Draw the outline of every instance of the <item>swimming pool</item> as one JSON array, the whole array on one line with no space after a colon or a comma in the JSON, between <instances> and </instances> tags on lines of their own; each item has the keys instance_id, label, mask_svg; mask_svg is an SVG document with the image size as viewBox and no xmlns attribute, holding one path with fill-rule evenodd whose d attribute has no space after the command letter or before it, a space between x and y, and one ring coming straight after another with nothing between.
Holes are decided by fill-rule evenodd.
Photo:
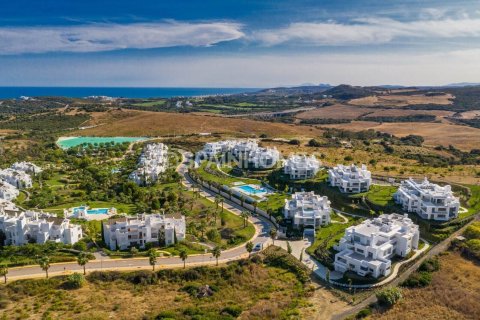
<instances>
[{"instance_id":1,"label":"swimming pool","mask_svg":"<svg viewBox=\"0 0 480 320\"><path fill-rule=\"evenodd\" d=\"M146 138L142 137L62 137L57 140L57 144L63 149L67 149L79 146L85 144L90 144L95 145L93 144L109 143L113 142L114 144L118 144L126 142L132 143L131 142L146 140Z\"/></svg>"},{"instance_id":2,"label":"swimming pool","mask_svg":"<svg viewBox=\"0 0 480 320\"><path fill-rule=\"evenodd\" d=\"M96 209L92 209L86 210L86 213L89 214L108 214L109 210L110 209L104 208L98 208ZM78 207L73 209L73 213L76 215L78 215L79 211L85 211L86 208L84 207Z\"/></svg>"},{"instance_id":3,"label":"swimming pool","mask_svg":"<svg viewBox=\"0 0 480 320\"><path fill-rule=\"evenodd\" d=\"M268 190L260 186L254 185L243 185L237 187L239 190L249 195L256 195L265 194L269 191Z\"/></svg>"}]
</instances>

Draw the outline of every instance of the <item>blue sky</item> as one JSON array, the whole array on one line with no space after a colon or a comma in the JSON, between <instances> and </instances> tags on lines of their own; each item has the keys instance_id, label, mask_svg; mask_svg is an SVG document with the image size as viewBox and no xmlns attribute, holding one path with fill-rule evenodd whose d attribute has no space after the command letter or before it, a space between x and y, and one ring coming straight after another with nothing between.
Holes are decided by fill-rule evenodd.
<instances>
[{"instance_id":1,"label":"blue sky","mask_svg":"<svg viewBox=\"0 0 480 320\"><path fill-rule=\"evenodd\" d=\"M0 86L186 86L209 87L263 87L317 83L368 85L385 84L420 85L437 85L458 82L480 82L480 3L476 1L392 1L363 0L306 1L241 1L217 0L135 1L18 0L0 2Z\"/></svg>"}]
</instances>

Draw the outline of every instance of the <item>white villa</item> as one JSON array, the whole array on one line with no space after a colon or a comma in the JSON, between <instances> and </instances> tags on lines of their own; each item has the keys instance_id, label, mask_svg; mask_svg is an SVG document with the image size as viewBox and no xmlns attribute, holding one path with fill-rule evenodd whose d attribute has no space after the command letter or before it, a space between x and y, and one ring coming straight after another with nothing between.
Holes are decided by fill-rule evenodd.
<instances>
[{"instance_id":1,"label":"white villa","mask_svg":"<svg viewBox=\"0 0 480 320\"><path fill-rule=\"evenodd\" d=\"M10 184L6 182L0 181L0 199L3 199L9 201L13 201L19 194L19 190Z\"/></svg>"},{"instance_id":2,"label":"white villa","mask_svg":"<svg viewBox=\"0 0 480 320\"><path fill-rule=\"evenodd\" d=\"M36 243L43 244L49 241L58 242L66 244L73 244L79 241L82 237L82 229L80 225L71 224L69 219L59 218L51 214L28 211L13 211L0 205L0 229L6 237L5 242L6 245L23 245L29 243Z\"/></svg>"},{"instance_id":3,"label":"white villa","mask_svg":"<svg viewBox=\"0 0 480 320\"><path fill-rule=\"evenodd\" d=\"M30 162L26 162L24 161L22 162L18 162L14 163L11 167L11 169L19 171L22 171L26 173L35 175L43 171L40 167Z\"/></svg>"},{"instance_id":4,"label":"white villa","mask_svg":"<svg viewBox=\"0 0 480 320\"><path fill-rule=\"evenodd\" d=\"M238 141L235 141L235 143L231 150L231 151L233 155L234 156L238 158L248 158L251 152L252 152L259 148L257 141L253 140L242 140Z\"/></svg>"},{"instance_id":5,"label":"white villa","mask_svg":"<svg viewBox=\"0 0 480 320\"><path fill-rule=\"evenodd\" d=\"M339 188L341 192L346 193L359 193L368 191L370 187L372 179L371 178L371 173L363 163L361 167L357 167L357 166L353 164L349 166L345 166L340 164L333 168L328 170L329 180L331 186Z\"/></svg>"},{"instance_id":6,"label":"white villa","mask_svg":"<svg viewBox=\"0 0 480 320\"><path fill-rule=\"evenodd\" d=\"M151 184L157 181L161 173L165 172L168 166L168 147L162 143L154 143L145 145L142 154L139 159L137 169L130 174L129 178L139 185Z\"/></svg>"},{"instance_id":7,"label":"white villa","mask_svg":"<svg viewBox=\"0 0 480 320\"><path fill-rule=\"evenodd\" d=\"M206 143L204 147L198 154L207 158L212 158L218 155L224 154L228 152L232 149L236 142L237 141L231 140L223 140L225 141L211 142Z\"/></svg>"},{"instance_id":8,"label":"white villa","mask_svg":"<svg viewBox=\"0 0 480 320\"><path fill-rule=\"evenodd\" d=\"M413 250L418 249L419 237L419 231L418 226L414 224L407 214L403 215L397 214L383 214L377 218L369 219L358 225L347 228L343 237L335 248L338 252L335 256L334 266L336 271L343 272L350 270L362 276L370 275L375 278L389 275L391 271L391 258L395 256L405 257Z\"/></svg>"},{"instance_id":9,"label":"white villa","mask_svg":"<svg viewBox=\"0 0 480 320\"><path fill-rule=\"evenodd\" d=\"M9 168L1 170L0 171L0 181L2 180L12 185L18 189L28 188L32 187L32 180L30 176L30 175L23 171L16 170Z\"/></svg>"},{"instance_id":10,"label":"white villa","mask_svg":"<svg viewBox=\"0 0 480 320\"><path fill-rule=\"evenodd\" d=\"M295 192L290 200L285 200L284 213L284 217L288 219L292 219L294 227L312 227L316 229L330 223L330 213L331 211L330 202L327 197L314 194L314 192Z\"/></svg>"},{"instance_id":11,"label":"white villa","mask_svg":"<svg viewBox=\"0 0 480 320\"><path fill-rule=\"evenodd\" d=\"M402 181L400 187L394 195L394 200L403 207L404 211L417 213L421 218L442 221L446 221L458 217L460 205L459 198L454 196L450 185L442 186L429 182L426 177L422 182L418 182L410 178L410 179Z\"/></svg>"},{"instance_id":12,"label":"white villa","mask_svg":"<svg viewBox=\"0 0 480 320\"><path fill-rule=\"evenodd\" d=\"M303 155L292 155L285 161L284 168L284 174L289 175L290 179L294 180L297 179L309 179L315 177L319 170L321 165L320 161L316 159L314 155L309 156Z\"/></svg>"},{"instance_id":13,"label":"white villa","mask_svg":"<svg viewBox=\"0 0 480 320\"><path fill-rule=\"evenodd\" d=\"M252 168L261 169L265 169L272 168L280 159L280 152L275 148L257 148L251 151L248 156L248 166Z\"/></svg>"},{"instance_id":14,"label":"white villa","mask_svg":"<svg viewBox=\"0 0 480 320\"><path fill-rule=\"evenodd\" d=\"M170 245L175 243L175 238L178 242L185 238L186 228L185 217L179 214L174 215L154 214L141 214L134 217L126 217L110 219L103 222L104 240L107 246L112 250L125 250L131 247L137 247L144 248L146 243L158 243L160 238L164 239L165 245Z\"/></svg>"}]
</instances>

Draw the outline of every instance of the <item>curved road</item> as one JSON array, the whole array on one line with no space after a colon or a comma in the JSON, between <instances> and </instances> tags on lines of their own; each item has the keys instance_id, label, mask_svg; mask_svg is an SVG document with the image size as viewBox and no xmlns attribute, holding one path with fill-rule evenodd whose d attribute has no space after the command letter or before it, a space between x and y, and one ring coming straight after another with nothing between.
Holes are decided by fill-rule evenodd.
<instances>
[{"instance_id":1,"label":"curved road","mask_svg":"<svg viewBox=\"0 0 480 320\"><path fill-rule=\"evenodd\" d=\"M148 258L111 259L105 256L97 255L97 259L89 262L86 266L86 271L115 270L126 270L151 269ZM254 224L256 231L254 236L251 240L254 244L261 243L265 246L270 241L269 232L271 224L268 221L255 216L251 216L249 221ZM27 266L23 267L9 268L8 280L13 280L27 278L44 277L45 273L37 266ZM240 246L223 251L218 263L224 263L248 257L248 253L245 248L244 243ZM49 270L49 275L56 275L67 274L73 272L83 272L83 268L75 262L63 263L52 264ZM190 255L186 261L186 266L191 266L215 264L216 260L212 257L211 253ZM186 188L192 189L192 182L187 175L188 167L192 157L191 153L182 152L183 159L177 170L183 177L183 183ZM157 268L178 268L183 267L183 261L178 257L164 257L157 260ZM235 214L239 215L244 209L224 198L223 207ZM200 194L209 200L213 202L215 195L205 190L201 190Z\"/></svg>"}]
</instances>

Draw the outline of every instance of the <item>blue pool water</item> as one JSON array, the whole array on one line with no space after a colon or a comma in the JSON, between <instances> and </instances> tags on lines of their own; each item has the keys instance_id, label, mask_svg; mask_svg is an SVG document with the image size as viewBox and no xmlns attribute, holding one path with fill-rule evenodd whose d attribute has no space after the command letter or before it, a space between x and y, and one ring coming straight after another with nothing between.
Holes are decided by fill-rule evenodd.
<instances>
[{"instance_id":1,"label":"blue pool water","mask_svg":"<svg viewBox=\"0 0 480 320\"><path fill-rule=\"evenodd\" d=\"M113 143L117 144L125 142L132 142L145 140L147 138L139 137L62 137L57 140L57 144L63 149L67 149L85 144L92 144L109 143L113 142Z\"/></svg>"},{"instance_id":2,"label":"blue pool water","mask_svg":"<svg viewBox=\"0 0 480 320\"><path fill-rule=\"evenodd\" d=\"M93 209L87 210L87 214L108 214L108 212L109 210L105 208L101 208L97 209ZM79 210L80 211L85 209L85 207L78 207L73 209L73 211L76 215L77 214Z\"/></svg>"},{"instance_id":3,"label":"blue pool water","mask_svg":"<svg viewBox=\"0 0 480 320\"><path fill-rule=\"evenodd\" d=\"M266 193L268 191L264 188L262 187L260 187L258 189L250 185L245 185L237 187L244 192L248 194L249 194L253 195Z\"/></svg>"}]
</instances>

